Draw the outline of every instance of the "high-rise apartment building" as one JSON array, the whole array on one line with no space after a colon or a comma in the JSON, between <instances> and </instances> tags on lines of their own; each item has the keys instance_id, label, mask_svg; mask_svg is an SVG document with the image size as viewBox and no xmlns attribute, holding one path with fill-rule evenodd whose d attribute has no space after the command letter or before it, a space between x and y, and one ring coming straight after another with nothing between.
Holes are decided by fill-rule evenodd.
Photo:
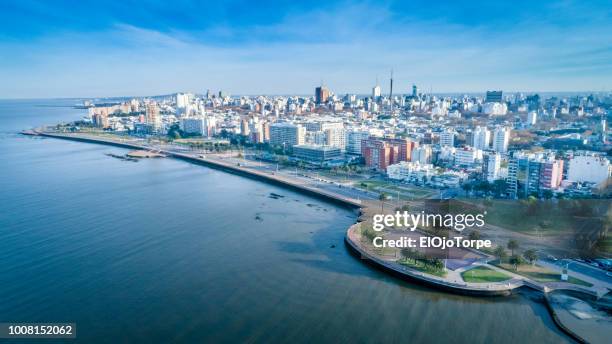
<instances>
[{"instance_id":1,"label":"high-rise apartment building","mask_svg":"<svg viewBox=\"0 0 612 344\"><path fill-rule=\"evenodd\" d=\"M483 159L483 165L482 167L484 176L489 183L492 183L500 178L501 158L500 154L495 152L488 152Z\"/></svg>"},{"instance_id":2,"label":"high-rise apartment building","mask_svg":"<svg viewBox=\"0 0 612 344\"><path fill-rule=\"evenodd\" d=\"M502 153L506 153L508 150L509 141L511 133L511 129L504 127L496 127L494 131L492 149L497 152Z\"/></svg>"},{"instance_id":3,"label":"high-rise apartment building","mask_svg":"<svg viewBox=\"0 0 612 344\"><path fill-rule=\"evenodd\" d=\"M528 113L527 120L527 124L530 126L534 126L537 122L537 112L535 111L531 111Z\"/></svg>"},{"instance_id":4,"label":"high-rise apartment building","mask_svg":"<svg viewBox=\"0 0 612 344\"><path fill-rule=\"evenodd\" d=\"M151 126L153 130L158 131L161 127L161 119L159 115L159 110L156 102L152 101L146 105L146 124Z\"/></svg>"},{"instance_id":5,"label":"high-rise apartment building","mask_svg":"<svg viewBox=\"0 0 612 344\"><path fill-rule=\"evenodd\" d=\"M284 146L288 148L294 145L304 145L305 133L306 131L304 127L290 123L286 122L282 122L280 123L275 123L270 126L270 144L275 145Z\"/></svg>"},{"instance_id":6,"label":"high-rise apartment building","mask_svg":"<svg viewBox=\"0 0 612 344\"><path fill-rule=\"evenodd\" d=\"M193 117L189 118L182 118L180 121L180 127L185 133L189 134L204 135L207 133L205 121L203 117Z\"/></svg>"},{"instance_id":7,"label":"high-rise apartment building","mask_svg":"<svg viewBox=\"0 0 612 344\"><path fill-rule=\"evenodd\" d=\"M454 145L455 132L451 129L447 129L440 133L439 139L440 137L440 142L439 142L441 146L448 146L453 147Z\"/></svg>"},{"instance_id":8,"label":"high-rise apartment building","mask_svg":"<svg viewBox=\"0 0 612 344\"><path fill-rule=\"evenodd\" d=\"M485 127L477 126L474 130L472 134L472 146L477 149L484 150L489 149L491 136L491 132Z\"/></svg>"},{"instance_id":9,"label":"high-rise apartment building","mask_svg":"<svg viewBox=\"0 0 612 344\"><path fill-rule=\"evenodd\" d=\"M375 103L376 102L380 99L381 95L381 87L377 84L372 90L372 99Z\"/></svg>"},{"instance_id":10,"label":"high-rise apartment building","mask_svg":"<svg viewBox=\"0 0 612 344\"><path fill-rule=\"evenodd\" d=\"M558 160L553 155L541 153L535 154L525 154L521 152L516 152L509 160L508 169L507 190L510 197L519 198L526 197L530 195L539 195L546 190L553 190L559 187L563 176L563 160Z\"/></svg>"},{"instance_id":11,"label":"high-rise apartment building","mask_svg":"<svg viewBox=\"0 0 612 344\"><path fill-rule=\"evenodd\" d=\"M472 147L466 146L456 150L455 155L455 165L463 167L471 167L475 164L477 160L482 160L482 151L478 149Z\"/></svg>"},{"instance_id":12,"label":"high-rise apartment building","mask_svg":"<svg viewBox=\"0 0 612 344\"><path fill-rule=\"evenodd\" d=\"M315 90L315 98L316 104L322 104L326 103L330 95L330 91L327 87L322 85L322 86L317 87Z\"/></svg>"},{"instance_id":13,"label":"high-rise apartment building","mask_svg":"<svg viewBox=\"0 0 612 344\"><path fill-rule=\"evenodd\" d=\"M362 155L361 145L362 141L370 138L370 133L365 130L354 130L346 132L346 141L345 148L347 153L349 154Z\"/></svg>"},{"instance_id":14,"label":"high-rise apartment building","mask_svg":"<svg viewBox=\"0 0 612 344\"><path fill-rule=\"evenodd\" d=\"M325 135L326 145L328 146L340 148L344 152L346 145L346 130L343 128L329 128L324 131Z\"/></svg>"},{"instance_id":15,"label":"high-rise apartment building","mask_svg":"<svg viewBox=\"0 0 612 344\"><path fill-rule=\"evenodd\" d=\"M380 171L385 171L387 167L391 164L391 151L392 147L386 142L382 140L378 139L368 139L362 141L361 146L362 152L362 156L364 157L366 166Z\"/></svg>"},{"instance_id":16,"label":"high-rise apartment building","mask_svg":"<svg viewBox=\"0 0 612 344\"><path fill-rule=\"evenodd\" d=\"M382 139L376 138L371 138L366 140L363 140L361 144L362 154L365 160L366 166L382 171L386 170L387 166L403 161L410 161L412 151L417 145L417 143L406 139L392 139L386 138Z\"/></svg>"},{"instance_id":17,"label":"high-rise apartment building","mask_svg":"<svg viewBox=\"0 0 612 344\"><path fill-rule=\"evenodd\" d=\"M414 162L418 162L421 164L427 164L431 163L432 157L432 149L430 145L421 145L414 148L411 155L411 159L410 161Z\"/></svg>"}]
</instances>

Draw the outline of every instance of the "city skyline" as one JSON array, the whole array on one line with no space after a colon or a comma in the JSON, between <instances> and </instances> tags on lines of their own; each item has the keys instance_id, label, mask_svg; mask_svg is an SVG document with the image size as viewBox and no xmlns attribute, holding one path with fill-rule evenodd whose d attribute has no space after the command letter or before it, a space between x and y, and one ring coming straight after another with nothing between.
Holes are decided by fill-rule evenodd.
<instances>
[{"instance_id":1,"label":"city skyline","mask_svg":"<svg viewBox=\"0 0 612 344\"><path fill-rule=\"evenodd\" d=\"M486 2L465 4L447 3L355 3L334 1L304 4L231 2L200 4L185 1L174 4L147 2L49 4L34 2L5 2L0 7L0 49L11 53L0 56L0 77L5 80L0 89L1 98L98 97L165 95L179 90L201 92L207 89L223 89L232 94L296 94L311 95L322 79L335 94L353 93L369 94L378 77L384 96L389 93L389 70L394 69L394 94L408 94L413 83L425 93L481 93L495 88L509 92L568 92L609 91L612 87L612 39L600 33L611 30L610 10L603 1L586 2L490 4Z\"/></svg>"}]
</instances>

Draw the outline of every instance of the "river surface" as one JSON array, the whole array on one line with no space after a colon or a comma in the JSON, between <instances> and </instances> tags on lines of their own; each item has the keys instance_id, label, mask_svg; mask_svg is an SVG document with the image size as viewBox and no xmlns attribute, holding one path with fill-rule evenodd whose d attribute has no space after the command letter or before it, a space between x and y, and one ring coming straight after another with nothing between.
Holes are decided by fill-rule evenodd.
<instances>
[{"instance_id":1,"label":"river surface","mask_svg":"<svg viewBox=\"0 0 612 344\"><path fill-rule=\"evenodd\" d=\"M342 242L345 231L355 220L354 212L299 193L227 173L170 159L147 159L132 163L111 157L105 153L125 154L126 150L101 145L19 136L18 130L42 124L79 119L86 112L69 107L77 100L0 100L0 322L74 322L77 326L77 342L102 342L304 342L519 343L558 343L570 340L556 329L544 306L523 296L483 299L451 295L403 282L369 267L349 253Z\"/></svg>"}]
</instances>

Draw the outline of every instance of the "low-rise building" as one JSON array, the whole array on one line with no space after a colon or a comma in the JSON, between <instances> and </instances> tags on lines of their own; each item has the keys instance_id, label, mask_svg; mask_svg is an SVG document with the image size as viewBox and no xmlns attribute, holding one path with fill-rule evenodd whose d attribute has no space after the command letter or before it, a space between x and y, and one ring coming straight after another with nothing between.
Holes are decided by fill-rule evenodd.
<instances>
[{"instance_id":1,"label":"low-rise building","mask_svg":"<svg viewBox=\"0 0 612 344\"><path fill-rule=\"evenodd\" d=\"M413 180L414 181L420 180L424 178L429 179L435 174L436 170L432 164L421 164L418 162L409 162L403 161L397 164L389 165L387 168L387 174L390 179L409 181Z\"/></svg>"},{"instance_id":2,"label":"low-rise building","mask_svg":"<svg viewBox=\"0 0 612 344\"><path fill-rule=\"evenodd\" d=\"M310 162L315 163L321 164L327 161L341 158L341 152L340 148L336 147L317 145L294 145L293 148L293 156L299 159Z\"/></svg>"},{"instance_id":3,"label":"low-rise building","mask_svg":"<svg viewBox=\"0 0 612 344\"><path fill-rule=\"evenodd\" d=\"M585 154L583 155L576 155L569 160L568 174L567 179L576 182L588 182L598 184L604 181L610 177L612 169L610 162L605 156L600 156L592 154Z\"/></svg>"}]
</instances>

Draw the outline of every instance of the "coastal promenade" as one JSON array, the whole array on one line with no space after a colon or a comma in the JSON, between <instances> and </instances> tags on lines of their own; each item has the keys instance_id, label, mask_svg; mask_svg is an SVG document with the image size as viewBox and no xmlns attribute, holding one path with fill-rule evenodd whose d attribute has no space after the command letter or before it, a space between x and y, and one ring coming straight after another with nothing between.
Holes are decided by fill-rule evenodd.
<instances>
[{"instance_id":1,"label":"coastal promenade","mask_svg":"<svg viewBox=\"0 0 612 344\"><path fill-rule=\"evenodd\" d=\"M460 269L448 272L446 277L440 277L424 273L401 265L394 261L386 260L369 251L361 242L357 230L361 223L356 223L348 229L345 238L345 242L351 251L358 254L368 262L399 277L421 283L435 288L460 294L490 296L510 295L513 291L522 287L526 287L546 293L556 290L568 290L580 292L595 298L599 298L609 291L606 286L596 285L590 288L566 283L540 283L485 263L488 268L508 274L512 278L502 282L480 283L466 283L461 277L460 273L468 268ZM234 162L225 161L212 155L190 154L148 146L135 140L113 138L77 133L65 133L33 131L23 131L22 134L91 143L104 144L125 148L145 151L215 168L225 171L293 189L337 204L362 211L366 204L361 200L312 186L301 180L270 171L257 170ZM477 263L470 268L483 264Z\"/></svg>"},{"instance_id":2,"label":"coastal promenade","mask_svg":"<svg viewBox=\"0 0 612 344\"><path fill-rule=\"evenodd\" d=\"M253 178L292 189L345 206L355 209L362 208L362 200L349 197L311 186L297 179L285 176L272 172L267 172L258 170L212 157L178 152L150 147L127 140L112 139L108 138L90 135L66 133L58 133L35 131L24 131L23 134L37 136L92 143L105 144L125 148L148 151L174 158L223 170L236 174Z\"/></svg>"}]
</instances>

